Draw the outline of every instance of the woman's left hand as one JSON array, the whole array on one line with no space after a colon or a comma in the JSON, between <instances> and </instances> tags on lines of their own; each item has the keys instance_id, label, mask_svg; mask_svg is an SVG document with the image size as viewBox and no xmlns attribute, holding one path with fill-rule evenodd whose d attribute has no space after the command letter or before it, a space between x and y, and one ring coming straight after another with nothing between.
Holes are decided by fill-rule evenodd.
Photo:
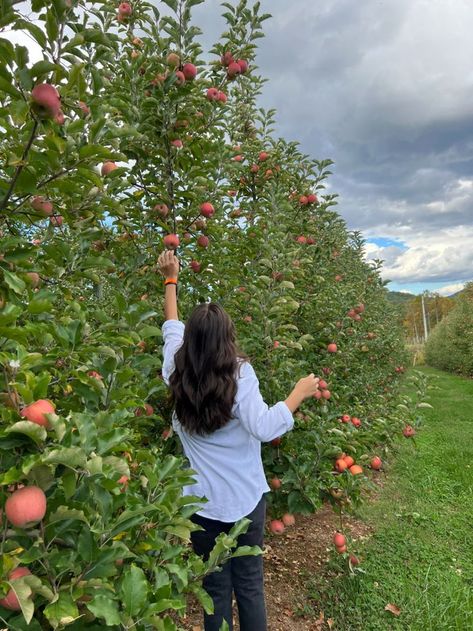
<instances>
[{"instance_id":1,"label":"woman's left hand","mask_svg":"<svg viewBox=\"0 0 473 631\"><path fill-rule=\"evenodd\" d=\"M161 272L166 278L175 278L177 279L179 271L179 261L172 250L164 250L160 255L158 259L158 265Z\"/></svg>"}]
</instances>

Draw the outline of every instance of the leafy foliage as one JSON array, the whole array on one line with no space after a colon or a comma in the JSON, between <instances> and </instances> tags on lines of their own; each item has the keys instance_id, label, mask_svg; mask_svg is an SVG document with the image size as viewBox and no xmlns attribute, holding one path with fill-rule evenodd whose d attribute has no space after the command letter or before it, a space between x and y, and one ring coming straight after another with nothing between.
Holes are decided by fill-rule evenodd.
<instances>
[{"instance_id":1,"label":"leafy foliage","mask_svg":"<svg viewBox=\"0 0 473 631\"><path fill-rule=\"evenodd\" d=\"M0 347L2 412L0 446L2 501L22 485L38 485L47 495L45 519L29 528L11 528L3 513L1 597L14 588L23 611L1 613L10 629L41 629L124 628L173 630L191 591L209 608L210 604L199 580L230 556L245 522L220 539L207 565L190 552L191 515L199 498L183 499L180 493L191 477L169 428L170 412L166 389L161 377L162 299L155 264L164 236L177 233L181 241L180 310L184 320L198 301L219 300L235 321L241 346L251 355L266 401L282 400L297 379L311 371L326 379L330 398L307 402L297 415L296 429L277 446L263 447L268 476L279 475L283 485L272 497L272 511L312 511L327 498L340 508L330 491L343 485L345 496L358 500L364 477L333 473L334 457L345 451L364 463L374 446L389 446L405 421L395 407L396 381L405 358L395 311L388 301L377 263L365 263L361 234L349 232L335 209L336 196L325 191L331 159L314 160L300 152L298 144L274 137L274 112L259 109L256 101L264 83L255 66L256 44L267 16L245 1L224 4L227 29L205 62L190 13L197 0L169 0L162 15L154 5L137 0L129 17L109 3L33 1L34 21L12 5L2 15L2 26L29 34L42 50L42 60L33 62L26 47L0 37L0 141L4 158L0 166ZM45 82L58 89L60 113L53 116L31 96L33 88ZM56 409L42 426L24 419L23 407L46 398ZM249 70L232 79L220 57L228 53L249 64ZM11 585L7 576L19 564L33 573ZM362 418L361 427L339 424L343 413ZM199 208L203 202L211 202L216 214L205 220ZM186 63L193 63L198 77L182 79ZM223 97L208 98L210 87Z\"/></svg>"}]
</instances>

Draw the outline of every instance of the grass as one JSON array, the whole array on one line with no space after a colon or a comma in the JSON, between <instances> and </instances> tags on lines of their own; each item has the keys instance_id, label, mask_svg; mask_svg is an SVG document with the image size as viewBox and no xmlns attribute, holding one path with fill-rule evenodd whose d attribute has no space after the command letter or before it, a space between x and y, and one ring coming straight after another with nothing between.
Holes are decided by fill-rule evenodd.
<instances>
[{"instance_id":1,"label":"grass","mask_svg":"<svg viewBox=\"0 0 473 631\"><path fill-rule=\"evenodd\" d=\"M339 558L332 560L329 581L317 577L312 580L310 594L327 618L333 618L333 631L448 631L473 631L473 458L473 380L450 375L434 369L422 367L422 371L432 376L432 383L440 388L430 391L429 401L434 409L425 410L426 421L417 435L417 450L411 441L406 441L389 467L386 482L377 500L363 507L360 517L375 528L373 536L356 550L362 560L361 571L350 577L344 572ZM387 603L394 603L402 611L398 617L384 610Z\"/></svg>"}]
</instances>

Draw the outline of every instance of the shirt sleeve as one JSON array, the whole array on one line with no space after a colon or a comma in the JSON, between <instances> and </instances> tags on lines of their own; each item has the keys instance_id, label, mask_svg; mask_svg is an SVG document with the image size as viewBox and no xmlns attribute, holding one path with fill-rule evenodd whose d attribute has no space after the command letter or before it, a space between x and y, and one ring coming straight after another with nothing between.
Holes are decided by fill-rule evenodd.
<instances>
[{"instance_id":1,"label":"shirt sleeve","mask_svg":"<svg viewBox=\"0 0 473 631\"><path fill-rule=\"evenodd\" d=\"M164 342L163 353L162 375L166 384L169 385L169 379L175 368L174 361L174 356L176 352L182 344L185 327L184 323L178 320L168 320L163 323L162 328Z\"/></svg>"},{"instance_id":2,"label":"shirt sleeve","mask_svg":"<svg viewBox=\"0 0 473 631\"><path fill-rule=\"evenodd\" d=\"M250 434L262 442L268 442L292 429L294 422L293 415L285 403L281 400L270 408L264 401L259 389L259 382L253 367L246 361L241 367L241 375L238 381L238 388L235 403L235 415Z\"/></svg>"}]
</instances>

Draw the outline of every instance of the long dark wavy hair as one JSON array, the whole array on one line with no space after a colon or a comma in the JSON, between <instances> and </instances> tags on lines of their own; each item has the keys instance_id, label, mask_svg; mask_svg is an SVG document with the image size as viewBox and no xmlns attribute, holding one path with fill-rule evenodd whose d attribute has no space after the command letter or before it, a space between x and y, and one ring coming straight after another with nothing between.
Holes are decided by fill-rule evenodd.
<instances>
[{"instance_id":1,"label":"long dark wavy hair","mask_svg":"<svg viewBox=\"0 0 473 631\"><path fill-rule=\"evenodd\" d=\"M216 303L202 303L194 309L187 321L182 346L174 355L175 369L170 378L171 399L179 422L188 433L204 436L210 434L226 425L232 417L232 410L237 389L236 375L240 359L244 361L249 358L236 346L234 323L224 309Z\"/></svg>"}]
</instances>

